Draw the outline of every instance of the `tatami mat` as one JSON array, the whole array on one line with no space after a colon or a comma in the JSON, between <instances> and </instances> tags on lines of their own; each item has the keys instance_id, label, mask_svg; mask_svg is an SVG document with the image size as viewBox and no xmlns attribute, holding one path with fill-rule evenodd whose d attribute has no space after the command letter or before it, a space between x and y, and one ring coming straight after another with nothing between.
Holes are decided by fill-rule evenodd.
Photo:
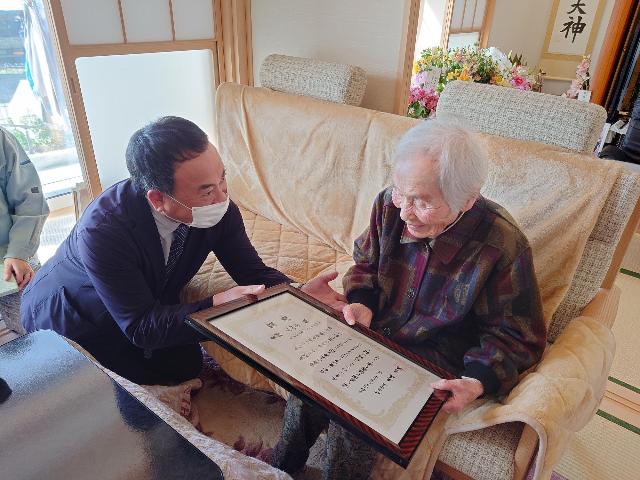
<instances>
[{"instance_id":1,"label":"tatami mat","mask_svg":"<svg viewBox=\"0 0 640 480\"><path fill-rule=\"evenodd\" d=\"M617 316L613 327L613 331L617 342L616 352L610 376L616 378L636 387L640 387L640 341L640 278L619 272L615 283L621 290L621 297Z\"/></svg>"},{"instance_id":2,"label":"tatami mat","mask_svg":"<svg viewBox=\"0 0 640 480\"><path fill-rule=\"evenodd\" d=\"M568 449L562 459L554 470L570 480L602 480L606 479L625 480L637 480L640 476L640 435L630 431L597 415L582 430L575 435Z\"/></svg>"}]
</instances>

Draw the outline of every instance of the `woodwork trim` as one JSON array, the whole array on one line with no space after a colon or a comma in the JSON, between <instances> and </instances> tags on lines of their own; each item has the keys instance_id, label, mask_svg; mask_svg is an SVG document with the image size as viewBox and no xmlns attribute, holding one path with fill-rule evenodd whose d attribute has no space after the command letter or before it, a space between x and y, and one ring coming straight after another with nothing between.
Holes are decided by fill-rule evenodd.
<instances>
[{"instance_id":1,"label":"woodwork trim","mask_svg":"<svg viewBox=\"0 0 640 480\"><path fill-rule=\"evenodd\" d=\"M255 83L254 79L253 64L252 37L252 27L251 4L251 0L248 0L246 6L245 16L246 28L246 50L247 72L247 84L253 87Z\"/></svg>"},{"instance_id":2,"label":"woodwork trim","mask_svg":"<svg viewBox=\"0 0 640 480\"><path fill-rule=\"evenodd\" d=\"M447 0L443 22L441 37L440 46L444 49L448 49L448 41L450 33L454 6L455 4L455 0Z\"/></svg>"},{"instance_id":3,"label":"woodwork trim","mask_svg":"<svg viewBox=\"0 0 640 480\"><path fill-rule=\"evenodd\" d=\"M484 15L480 33L480 39L479 43L481 48L486 48L488 44L490 31L492 25L493 17L495 6L495 0L487 0L485 7Z\"/></svg>"},{"instance_id":4,"label":"woodwork trim","mask_svg":"<svg viewBox=\"0 0 640 480\"><path fill-rule=\"evenodd\" d=\"M421 0L408 0L405 4L404 32L400 52L404 54L401 56L396 83L396 98L394 112L400 115L406 116L407 110L407 103L412 73L414 57L415 44L417 35L421 4Z\"/></svg>"},{"instance_id":5,"label":"woodwork trim","mask_svg":"<svg viewBox=\"0 0 640 480\"><path fill-rule=\"evenodd\" d=\"M591 87L592 91L591 102L604 106L606 102L607 96L621 53L621 49L624 43L633 17L633 11L637 5L637 0L616 0L610 17L607 29L600 52L596 67L597 67L591 80Z\"/></svg>"},{"instance_id":6,"label":"woodwork trim","mask_svg":"<svg viewBox=\"0 0 640 480\"><path fill-rule=\"evenodd\" d=\"M118 10L123 38L124 43L128 43L126 32L126 28L124 19L124 15L122 3L122 0L117 0L118 6ZM66 29L66 24L65 27Z\"/></svg>"},{"instance_id":7,"label":"woodwork trim","mask_svg":"<svg viewBox=\"0 0 640 480\"><path fill-rule=\"evenodd\" d=\"M68 54L72 56L76 59L82 57L122 55L149 53L192 50L203 50L207 49L215 51L217 42L211 38L204 40L184 40L170 41L125 43L119 44L87 45L70 45L67 50Z\"/></svg>"},{"instance_id":8,"label":"woodwork trim","mask_svg":"<svg viewBox=\"0 0 640 480\"><path fill-rule=\"evenodd\" d=\"M172 35L172 41L176 41L175 23L174 14L173 4L173 0L168 0L168 4L169 10L171 29ZM215 36L215 32L214 30L214 34Z\"/></svg>"},{"instance_id":9,"label":"woodwork trim","mask_svg":"<svg viewBox=\"0 0 640 480\"><path fill-rule=\"evenodd\" d=\"M220 77L226 81L249 85L252 80L251 36L250 0L221 0L221 18L223 37L222 43L224 52L224 62L225 75Z\"/></svg>"}]
</instances>

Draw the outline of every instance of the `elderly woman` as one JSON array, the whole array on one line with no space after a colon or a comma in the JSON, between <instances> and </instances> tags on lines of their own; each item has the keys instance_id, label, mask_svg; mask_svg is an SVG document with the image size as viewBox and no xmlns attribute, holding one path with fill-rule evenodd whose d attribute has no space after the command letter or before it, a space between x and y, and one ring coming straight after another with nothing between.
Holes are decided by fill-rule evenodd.
<instances>
[{"instance_id":1,"label":"elderly woman","mask_svg":"<svg viewBox=\"0 0 640 480\"><path fill-rule=\"evenodd\" d=\"M451 395L443 408L447 413L457 412L481 395L506 394L515 384L519 374L540 360L546 338L540 298L528 241L513 219L501 206L479 195L487 175L487 158L472 133L459 125L440 120L432 120L421 123L407 132L397 144L393 177L394 186L383 191L376 197L368 229L355 241L354 256L355 264L346 274L343 281L348 302L343 311L346 322L369 327L461 377L454 380L442 380L433 384L434 388L451 391ZM292 473L304 466L310 448L323 428L328 426L327 459L324 475L327 479L368 478L375 456L373 450L347 431L330 421L320 412L291 397L286 407L283 434L274 451L273 465Z\"/></svg>"}]
</instances>

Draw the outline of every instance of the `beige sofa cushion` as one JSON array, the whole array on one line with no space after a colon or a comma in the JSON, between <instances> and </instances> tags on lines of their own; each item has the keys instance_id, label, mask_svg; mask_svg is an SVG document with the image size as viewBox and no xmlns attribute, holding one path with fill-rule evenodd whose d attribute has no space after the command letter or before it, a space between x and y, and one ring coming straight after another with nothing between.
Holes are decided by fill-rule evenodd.
<instances>
[{"instance_id":1,"label":"beige sofa cushion","mask_svg":"<svg viewBox=\"0 0 640 480\"><path fill-rule=\"evenodd\" d=\"M286 227L240 207L240 209L248 236L260 256L267 265L276 268L297 282L303 282L321 273L338 270L343 274L352 262L351 256L324 245L318 240L291 227ZM210 254L205 263L183 292L183 300L190 302L201 299L232 287L235 283L226 272L214 254ZM338 279L331 284L336 288L342 290L341 284Z\"/></svg>"},{"instance_id":2,"label":"beige sofa cushion","mask_svg":"<svg viewBox=\"0 0 640 480\"><path fill-rule=\"evenodd\" d=\"M265 58L261 66L259 75L261 86L282 92L313 97L318 99L358 106L361 102L364 95L367 83L366 72L360 67L291 56L272 54Z\"/></svg>"},{"instance_id":3,"label":"beige sofa cushion","mask_svg":"<svg viewBox=\"0 0 640 480\"><path fill-rule=\"evenodd\" d=\"M468 124L479 131L510 138L533 141L570 149L574 151L588 154L592 153L606 120L606 110L599 105L587 102L581 102L553 95L464 81L455 81L448 84L443 91L438 103L438 115L452 115L465 119Z\"/></svg>"}]
</instances>

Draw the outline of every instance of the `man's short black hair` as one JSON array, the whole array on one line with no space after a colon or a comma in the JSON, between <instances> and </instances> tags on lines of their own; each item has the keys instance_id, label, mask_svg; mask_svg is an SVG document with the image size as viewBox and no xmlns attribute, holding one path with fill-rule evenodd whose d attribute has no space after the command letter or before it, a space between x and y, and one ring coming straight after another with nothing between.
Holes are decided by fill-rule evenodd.
<instances>
[{"instance_id":1,"label":"man's short black hair","mask_svg":"<svg viewBox=\"0 0 640 480\"><path fill-rule=\"evenodd\" d=\"M137 190L144 193L152 189L156 189L164 193L173 194L175 164L190 160L201 154L207 149L209 142L206 133L193 122L177 116L164 116L134 132L129 142L126 152L126 163L133 183Z\"/></svg>"}]
</instances>

